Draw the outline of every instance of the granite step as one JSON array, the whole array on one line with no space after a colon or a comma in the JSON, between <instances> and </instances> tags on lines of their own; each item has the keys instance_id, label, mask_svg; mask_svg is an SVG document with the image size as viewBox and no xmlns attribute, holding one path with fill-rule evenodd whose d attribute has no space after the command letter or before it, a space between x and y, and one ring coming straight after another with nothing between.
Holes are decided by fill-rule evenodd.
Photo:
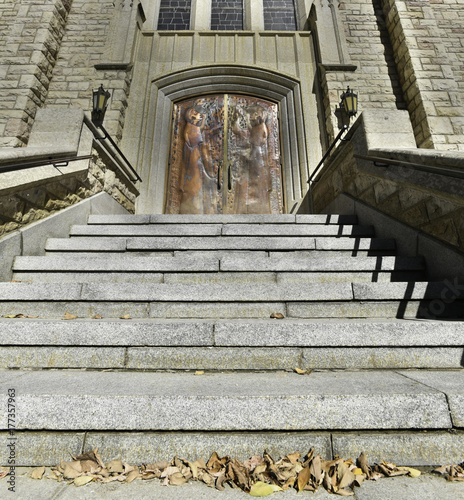
<instances>
[{"instance_id":1,"label":"granite step","mask_svg":"<svg viewBox=\"0 0 464 500\"><path fill-rule=\"evenodd\" d=\"M439 318L460 318L464 317L463 285L458 281L438 282L354 283L305 283L293 284L275 283L235 284L130 283L0 283L0 315L28 314L43 317L60 317L67 311L85 317L99 314L106 317L119 317L128 313L131 317L202 318L268 318L271 314L279 312L286 317L303 318L406 317Z\"/></svg>"},{"instance_id":2,"label":"granite step","mask_svg":"<svg viewBox=\"0 0 464 500\"><path fill-rule=\"evenodd\" d=\"M404 368L453 369L462 368L464 332L459 322L407 321L380 321L340 320L335 323L325 321L265 320L255 321L131 320L90 320L78 319L71 321L39 319L1 319L2 345L0 352L0 369L66 369L165 370L244 370L345 369L400 369ZM435 335L438 328L441 336Z\"/></svg>"},{"instance_id":3,"label":"granite step","mask_svg":"<svg viewBox=\"0 0 464 500\"><path fill-rule=\"evenodd\" d=\"M460 394L464 379L464 371L420 372L372 371L367 374L361 371L335 371L313 372L306 376L283 372L265 373L207 373L198 377L192 373L72 371L0 371L1 399L3 406L7 407L8 389L13 387L17 395L18 412L16 430L37 430L67 432L86 430L91 431L254 431L322 431L411 430L415 429L441 430L464 426L464 408ZM0 426L7 429L6 412L0 416Z\"/></svg>"},{"instance_id":4,"label":"granite step","mask_svg":"<svg viewBox=\"0 0 464 500\"><path fill-rule=\"evenodd\" d=\"M88 272L131 272L138 271L149 272L217 272L221 271L246 272L307 272L372 271L417 271L424 270L424 260L420 257L334 257L330 260L320 257L311 258L291 256L269 258L265 257L250 259L249 257L225 256L219 259L204 257L200 258L186 257L139 257L124 255L113 256L109 259L106 255L97 255L92 259L69 256L20 256L16 257L13 266L14 272L27 271L49 271L58 272L65 271Z\"/></svg>"},{"instance_id":5,"label":"granite step","mask_svg":"<svg viewBox=\"0 0 464 500\"><path fill-rule=\"evenodd\" d=\"M293 224L297 223L310 224L357 224L357 215L311 214L299 214L295 215L289 214L274 215L264 214L199 214L195 215L161 214L139 214L137 215L90 215L88 218L88 224L108 225L113 224L207 224L213 223L220 224L240 223L247 224Z\"/></svg>"},{"instance_id":6,"label":"granite step","mask_svg":"<svg viewBox=\"0 0 464 500\"><path fill-rule=\"evenodd\" d=\"M54 238L48 239L45 248L46 252L83 252L168 251L191 250L258 250L262 251L321 250L347 250L353 252L370 250L375 251L393 251L396 247L394 240L378 238L341 236L337 237L296 237L288 238L279 236L243 237L232 236L211 238L193 237L101 237L97 238L80 236L66 239Z\"/></svg>"},{"instance_id":7,"label":"granite step","mask_svg":"<svg viewBox=\"0 0 464 500\"><path fill-rule=\"evenodd\" d=\"M280 224L229 224L225 225L219 224L173 224L127 225L122 224L118 225L75 225L70 228L70 237L81 236L92 236L97 237L118 236L202 236L206 237L223 236L282 236L287 237L310 236L374 236L375 232L373 226L343 225L301 224L284 225Z\"/></svg>"}]
</instances>

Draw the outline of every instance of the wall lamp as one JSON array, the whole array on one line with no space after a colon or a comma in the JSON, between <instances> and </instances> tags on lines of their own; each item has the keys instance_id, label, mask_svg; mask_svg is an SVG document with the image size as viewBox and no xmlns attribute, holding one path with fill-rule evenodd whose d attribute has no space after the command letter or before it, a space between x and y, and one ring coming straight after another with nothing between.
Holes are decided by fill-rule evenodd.
<instances>
[{"instance_id":1,"label":"wall lamp","mask_svg":"<svg viewBox=\"0 0 464 500\"><path fill-rule=\"evenodd\" d=\"M93 108L91 114L91 118L92 122L95 126L103 131L104 136L102 137L95 136L95 139L101 141L108 139L113 147L124 161L133 175L135 176L135 179L131 179L132 182L141 181L142 180L136 171L106 130L103 126L103 123L107 107L111 96L110 92L105 90L101 84L99 88L93 91Z\"/></svg>"},{"instance_id":2,"label":"wall lamp","mask_svg":"<svg viewBox=\"0 0 464 500\"><path fill-rule=\"evenodd\" d=\"M355 116L358 111L358 95L353 92L348 86L346 91L342 93L341 98L340 104L340 108L350 117Z\"/></svg>"}]
</instances>

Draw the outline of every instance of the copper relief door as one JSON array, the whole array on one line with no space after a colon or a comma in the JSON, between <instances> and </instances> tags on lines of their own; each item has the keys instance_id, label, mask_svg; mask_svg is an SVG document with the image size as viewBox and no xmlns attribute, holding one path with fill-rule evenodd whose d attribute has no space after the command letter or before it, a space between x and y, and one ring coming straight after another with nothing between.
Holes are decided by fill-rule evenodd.
<instances>
[{"instance_id":1,"label":"copper relief door","mask_svg":"<svg viewBox=\"0 0 464 500\"><path fill-rule=\"evenodd\" d=\"M235 213L239 214L250 213L258 214L271 213L279 214L283 212L279 142L278 109L276 104L258 98L239 95L221 94L186 100L174 105L166 209L166 213L194 214Z\"/></svg>"}]
</instances>

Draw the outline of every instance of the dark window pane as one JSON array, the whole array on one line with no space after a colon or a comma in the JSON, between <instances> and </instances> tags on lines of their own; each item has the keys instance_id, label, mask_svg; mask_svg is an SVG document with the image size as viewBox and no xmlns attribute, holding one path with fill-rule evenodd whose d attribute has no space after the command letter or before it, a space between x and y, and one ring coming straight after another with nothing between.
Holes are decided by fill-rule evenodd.
<instances>
[{"instance_id":1,"label":"dark window pane","mask_svg":"<svg viewBox=\"0 0 464 500\"><path fill-rule=\"evenodd\" d=\"M211 30L243 30L243 0L212 0Z\"/></svg>"},{"instance_id":2,"label":"dark window pane","mask_svg":"<svg viewBox=\"0 0 464 500\"><path fill-rule=\"evenodd\" d=\"M190 27L191 0L161 0L158 22L158 30L188 30Z\"/></svg>"},{"instance_id":3,"label":"dark window pane","mask_svg":"<svg viewBox=\"0 0 464 500\"><path fill-rule=\"evenodd\" d=\"M296 22L295 9L293 0L263 0L264 20L264 24L265 30L286 31L297 31Z\"/></svg>"}]
</instances>

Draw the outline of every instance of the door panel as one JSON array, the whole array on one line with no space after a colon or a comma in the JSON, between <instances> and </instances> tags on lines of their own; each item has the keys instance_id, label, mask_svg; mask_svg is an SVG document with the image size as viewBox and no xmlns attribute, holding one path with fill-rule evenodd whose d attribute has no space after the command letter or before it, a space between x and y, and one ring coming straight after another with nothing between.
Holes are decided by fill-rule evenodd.
<instances>
[{"instance_id":1,"label":"door panel","mask_svg":"<svg viewBox=\"0 0 464 500\"><path fill-rule=\"evenodd\" d=\"M211 213L282 213L282 194L279 144L278 111L276 104L252 97L226 94L201 97L180 102L174 106L166 206L166 213L196 214Z\"/></svg>"}]
</instances>

